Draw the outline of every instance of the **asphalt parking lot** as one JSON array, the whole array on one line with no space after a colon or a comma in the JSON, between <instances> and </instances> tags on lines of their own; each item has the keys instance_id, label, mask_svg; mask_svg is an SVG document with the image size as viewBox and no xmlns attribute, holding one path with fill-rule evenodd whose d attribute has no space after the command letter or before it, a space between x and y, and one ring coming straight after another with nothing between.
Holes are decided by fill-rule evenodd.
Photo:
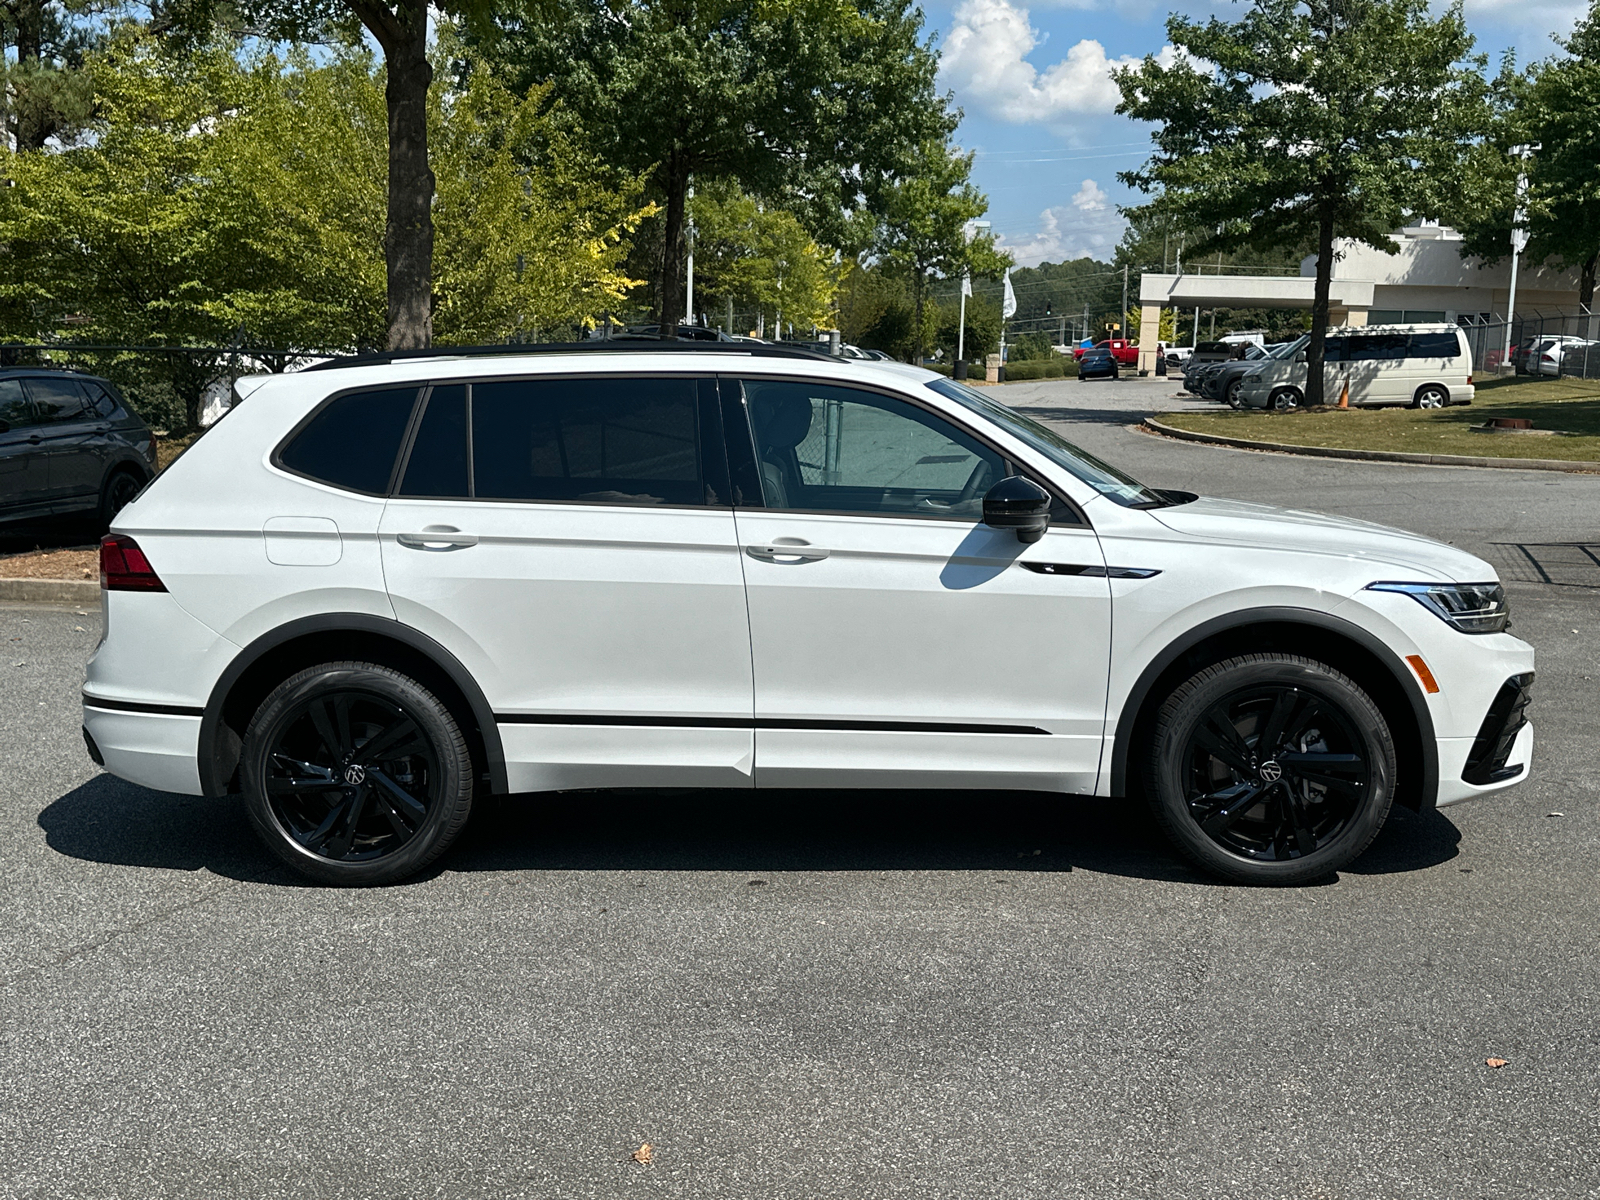
<instances>
[{"instance_id":1,"label":"asphalt parking lot","mask_svg":"<svg viewBox=\"0 0 1600 1200\"><path fill-rule=\"evenodd\" d=\"M441 869L409 885L358 893L305 887L273 867L235 805L137 790L96 770L78 739L77 689L100 628L94 610L0 607L0 758L10 784L0 794L0 1195L20 1197L962 1197L1471 1198L1600 1196L1600 698L1600 565L1585 566L1582 544L1600 547L1600 477L1406 467L1251 454L1164 441L1126 428L1140 411L1179 406L1158 383L1008 385L1001 398L1058 422L1072 439L1153 484L1347 514L1438 535L1492 559L1510 582L1516 632L1539 647L1534 778L1508 795L1422 817L1399 812L1369 852L1335 882L1265 892L1216 884L1176 861L1142 813L1099 800L994 794L633 794L511 799L485 808Z\"/></svg>"}]
</instances>

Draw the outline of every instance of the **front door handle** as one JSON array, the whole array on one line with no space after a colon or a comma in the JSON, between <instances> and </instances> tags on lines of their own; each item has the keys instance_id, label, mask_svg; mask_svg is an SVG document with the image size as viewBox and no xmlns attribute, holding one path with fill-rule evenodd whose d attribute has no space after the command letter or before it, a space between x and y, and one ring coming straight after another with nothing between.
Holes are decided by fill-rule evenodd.
<instances>
[{"instance_id":1,"label":"front door handle","mask_svg":"<svg viewBox=\"0 0 1600 1200\"><path fill-rule=\"evenodd\" d=\"M395 535L398 544L411 548L429 550L445 550L465 548L475 546L479 541L478 536L464 533L453 526L426 526L420 533L402 533Z\"/></svg>"},{"instance_id":2,"label":"front door handle","mask_svg":"<svg viewBox=\"0 0 1600 1200\"><path fill-rule=\"evenodd\" d=\"M827 548L814 547L803 544L798 545L782 544L762 544L745 546L746 553L759 560L781 564L793 564L820 561L829 557L830 552Z\"/></svg>"}]
</instances>

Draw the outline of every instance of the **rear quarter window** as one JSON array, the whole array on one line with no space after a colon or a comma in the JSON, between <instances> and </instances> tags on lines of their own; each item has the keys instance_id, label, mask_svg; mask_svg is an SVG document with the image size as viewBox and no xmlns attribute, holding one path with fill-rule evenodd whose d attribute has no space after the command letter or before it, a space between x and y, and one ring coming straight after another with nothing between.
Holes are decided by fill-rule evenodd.
<instances>
[{"instance_id":1,"label":"rear quarter window","mask_svg":"<svg viewBox=\"0 0 1600 1200\"><path fill-rule=\"evenodd\" d=\"M419 390L413 387L346 393L323 405L286 440L275 458L278 465L287 470L339 488L375 495L387 495L393 469Z\"/></svg>"},{"instance_id":2,"label":"rear quarter window","mask_svg":"<svg viewBox=\"0 0 1600 1200\"><path fill-rule=\"evenodd\" d=\"M1458 335L1452 331L1442 332L1419 333L1411 335L1409 353L1409 357L1426 358L1454 358L1459 356L1460 350Z\"/></svg>"}]
</instances>

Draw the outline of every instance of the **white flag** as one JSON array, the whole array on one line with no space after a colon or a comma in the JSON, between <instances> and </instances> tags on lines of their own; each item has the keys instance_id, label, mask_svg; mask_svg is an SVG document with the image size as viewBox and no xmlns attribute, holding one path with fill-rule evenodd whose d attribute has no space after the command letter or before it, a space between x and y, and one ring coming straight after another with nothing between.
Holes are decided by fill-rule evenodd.
<instances>
[{"instance_id":1,"label":"white flag","mask_svg":"<svg viewBox=\"0 0 1600 1200\"><path fill-rule=\"evenodd\" d=\"M972 296L973 294L969 272L964 272L961 290L961 294L967 296Z\"/></svg>"},{"instance_id":2,"label":"white flag","mask_svg":"<svg viewBox=\"0 0 1600 1200\"><path fill-rule=\"evenodd\" d=\"M1015 315L1018 306L1015 294L1010 278L1010 268L1005 272L1002 314L1004 318L1009 318Z\"/></svg>"}]
</instances>

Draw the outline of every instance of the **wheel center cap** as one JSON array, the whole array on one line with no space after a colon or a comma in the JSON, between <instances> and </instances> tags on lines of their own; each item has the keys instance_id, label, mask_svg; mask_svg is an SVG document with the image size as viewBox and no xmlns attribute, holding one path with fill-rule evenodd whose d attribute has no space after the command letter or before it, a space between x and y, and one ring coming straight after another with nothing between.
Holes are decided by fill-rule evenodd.
<instances>
[{"instance_id":1,"label":"wheel center cap","mask_svg":"<svg viewBox=\"0 0 1600 1200\"><path fill-rule=\"evenodd\" d=\"M353 786L362 784L366 777L366 768L359 764L352 764L345 769L344 778L346 783Z\"/></svg>"},{"instance_id":2,"label":"wheel center cap","mask_svg":"<svg viewBox=\"0 0 1600 1200\"><path fill-rule=\"evenodd\" d=\"M1277 782L1282 776L1282 769L1280 764L1275 761L1269 761L1262 764L1259 769L1260 778L1269 783Z\"/></svg>"}]
</instances>

